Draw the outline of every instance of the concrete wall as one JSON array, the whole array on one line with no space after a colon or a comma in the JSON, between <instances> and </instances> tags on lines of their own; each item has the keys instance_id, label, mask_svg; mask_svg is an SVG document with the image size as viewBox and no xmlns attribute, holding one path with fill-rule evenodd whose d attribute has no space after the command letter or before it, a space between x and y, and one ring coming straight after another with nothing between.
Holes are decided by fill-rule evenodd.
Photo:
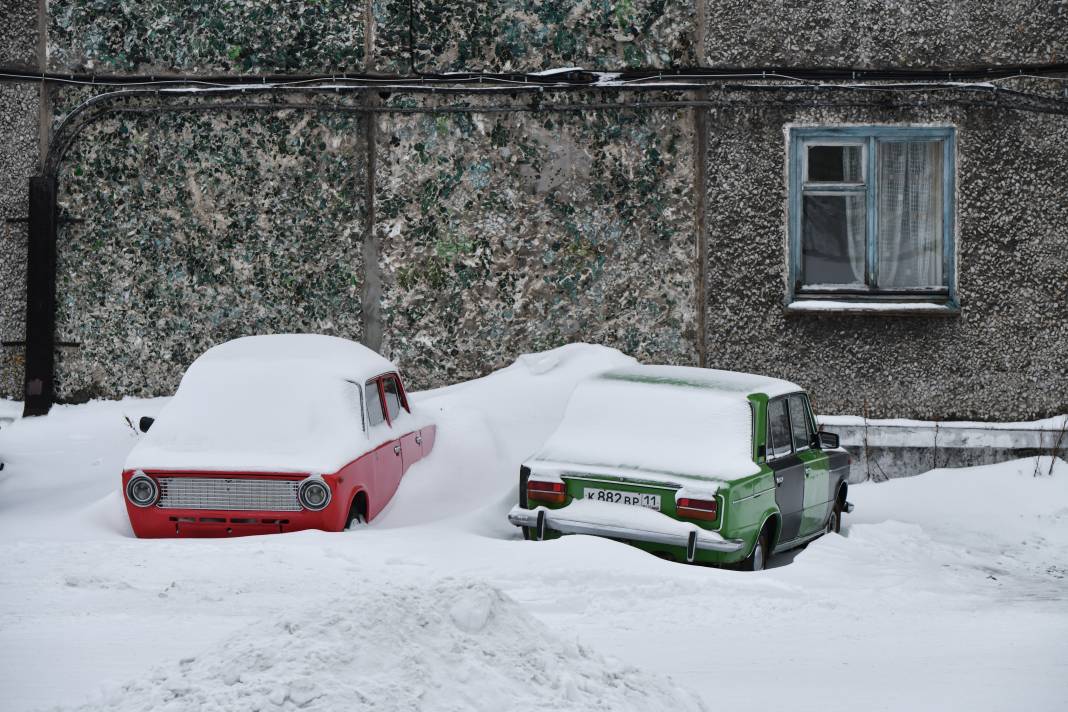
<instances>
[{"instance_id":1,"label":"concrete wall","mask_svg":"<svg viewBox=\"0 0 1068 712\"><path fill-rule=\"evenodd\" d=\"M796 380L812 390L821 411L932 418L1025 419L1068 410L1066 120L1061 116L965 106L970 94L861 94L815 102L812 94L593 92L583 94L479 97L402 94L333 100L349 111L250 111L122 114L94 124L75 141L61 169L58 195L68 222L59 232L58 337L58 386L62 399L171 392L187 363L209 345L248 332L317 331L361 339L397 359L418 387L479 375L525 352L579 339L614 345L645 360L760 371ZM49 68L66 71L187 73L532 70L574 65L595 69L755 65L884 67L1068 61L1068 7L1063 3L978 1L923 4L858 0L827 2L580 2L337 0L283 6L261 0L158 0L105 7L85 0L53 0L48 21ZM791 122L904 122L949 122L959 127L959 317L940 320L850 316L785 316L784 124ZM18 110L2 116L11 204L25 210L25 180L36 161L36 88L0 83ZM0 324L4 340L21 340L23 232L5 228ZM6 347L1 394L18 395L19 351ZM56 122L89 92L65 87L55 90ZM713 107L634 108L636 101L711 100ZM556 103L578 104L566 110L532 110Z\"/></svg>"},{"instance_id":2,"label":"concrete wall","mask_svg":"<svg viewBox=\"0 0 1068 712\"><path fill-rule=\"evenodd\" d=\"M24 349L26 245L27 223L8 221L27 217L28 209L28 178L36 173L39 155L39 87L35 85L0 83L0 397L21 395L22 391ZM37 4L35 0L18 0L0 6L0 67L36 68L38 51Z\"/></svg>"},{"instance_id":3,"label":"concrete wall","mask_svg":"<svg viewBox=\"0 0 1068 712\"><path fill-rule=\"evenodd\" d=\"M709 246L708 337L710 365L786 377L810 387L820 412L929 419L990 420L1027 420L1068 411L1068 122L1064 117L965 107L938 107L934 97L886 95L841 99L836 106L807 109L791 105L712 110L709 125L707 221ZM898 318L866 315L785 315L783 305L786 289L785 231L784 126L790 123L903 123L948 123L958 127L957 229L959 316Z\"/></svg>"}]
</instances>

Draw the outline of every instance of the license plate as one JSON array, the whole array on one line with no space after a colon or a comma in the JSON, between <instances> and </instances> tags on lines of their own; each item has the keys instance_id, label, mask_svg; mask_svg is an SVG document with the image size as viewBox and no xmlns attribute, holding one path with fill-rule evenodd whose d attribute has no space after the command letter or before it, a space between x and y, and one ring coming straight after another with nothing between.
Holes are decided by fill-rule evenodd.
<instances>
[{"instance_id":1,"label":"license plate","mask_svg":"<svg viewBox=\"0 0 1068 712\"><path fill-rule=\"evenodd\" d=\"M655 494L628 492L591 488L585 488L584 493L584 499L595 501L638 506L659 510L661 499L660 495Z\"/></svg>"}]
</instances>

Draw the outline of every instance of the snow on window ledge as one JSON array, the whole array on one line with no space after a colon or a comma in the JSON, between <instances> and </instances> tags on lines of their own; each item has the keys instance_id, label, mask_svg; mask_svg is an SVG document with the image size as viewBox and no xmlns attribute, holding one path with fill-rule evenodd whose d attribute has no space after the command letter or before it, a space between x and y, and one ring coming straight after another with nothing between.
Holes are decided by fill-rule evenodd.
<instances>
[{"instance_id":1,"label":"snow on window ledge","mask_svg":"<svg viewBox=\"0 0 1068 712\"><path fill-rule=\"evenodd\" d=\"M949 302L905 302L820 300L813 299L793 301L785 307L787 314L866 313L893 316L954 316L960 313L959 307Z\"/></svg>"}]
</instances>

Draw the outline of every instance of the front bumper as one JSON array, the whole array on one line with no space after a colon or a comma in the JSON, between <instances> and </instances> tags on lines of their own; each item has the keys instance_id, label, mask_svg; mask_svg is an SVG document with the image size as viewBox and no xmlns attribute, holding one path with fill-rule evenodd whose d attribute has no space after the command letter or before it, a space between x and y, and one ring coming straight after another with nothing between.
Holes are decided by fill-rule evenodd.
<instances>
[{"instance_id":1,"label":"front bumper","mask_svg":"<svg viewBox=\"0 0 1068 712\"><path fill-rule=\"evenodd\" d=\"M745 545L745 541L724 539L719 534L656 512L642 512L641 523L625 524L619 521L619 505L603 505L611 509L590 508L588 503L584 503L580 512L569 512L571 505L558 509L551 509L541 506L531 509L515 506L507 516L512 525L534 529L538 538L543 538L546 532L557 532L565 534L583 534L623 540L680 547L686 549L687 560L693 562L698 551L732 553L740 551Z\"/></svg>"}]
</instances>

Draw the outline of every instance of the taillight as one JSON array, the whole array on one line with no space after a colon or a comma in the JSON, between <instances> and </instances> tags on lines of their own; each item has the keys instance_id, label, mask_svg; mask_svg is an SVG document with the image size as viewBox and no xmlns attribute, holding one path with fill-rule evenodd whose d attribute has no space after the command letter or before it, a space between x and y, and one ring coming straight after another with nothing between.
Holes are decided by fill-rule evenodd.
<instances>
[{"instance_id":1,"label":"taillight","mask_svg":"<svg viewBox=\"0 0 1068 712\"><path fill-rule=\"evenodd\" d=\"M717 517L717 502L714 500L703 500L687 498L679 498L676 503L676 509L679 516L692 519L709 520L715 520Z\"/></svg>"},{"instance_id":2,"label":"taillight","mask_svg":"<svg viewBox=\"0 0 1068 712\"><path fill-rule=\"evenodd\" d=\"M527 496L528 500L535 500L558 504L564 503L566 497L565 484L561 482L551 482L535 480L529 480L527 484Z\"/></svg>"}]
</instances>

